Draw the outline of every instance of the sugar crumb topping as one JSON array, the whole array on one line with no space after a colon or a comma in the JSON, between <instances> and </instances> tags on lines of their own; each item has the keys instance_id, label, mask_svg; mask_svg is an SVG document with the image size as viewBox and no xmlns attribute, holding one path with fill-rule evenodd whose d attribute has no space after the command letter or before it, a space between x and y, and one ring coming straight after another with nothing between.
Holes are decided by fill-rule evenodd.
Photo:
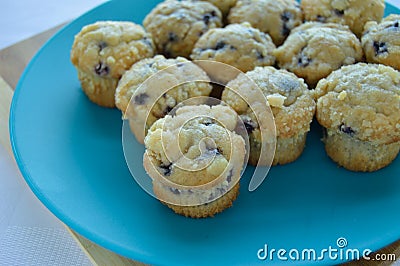
<instances>
[{"instance_id":1,"label":"sugar crumb topping","mask_svg":"<svg viewBox=\"0 0 400 266\"><path fill-rule=\"evenodd\" d=\"M267 100L268 102L271 106L280 108L283 107L284 103L284 101L288 98L279 94L275 93L276 94L269 95L267 96Z\"/></svg>"},{"instance_id":2,"label":"sugar crumb topping","mask_svg":"<svg viewBox=\"0 0 400 266\"><path fill-rule=\"evenodd\" d=\"M341 92L340 93L338 96L338 99L342 101L346 99L347 97L347 92L345 91L343 91Z\"/></svg>"}]
</instances>

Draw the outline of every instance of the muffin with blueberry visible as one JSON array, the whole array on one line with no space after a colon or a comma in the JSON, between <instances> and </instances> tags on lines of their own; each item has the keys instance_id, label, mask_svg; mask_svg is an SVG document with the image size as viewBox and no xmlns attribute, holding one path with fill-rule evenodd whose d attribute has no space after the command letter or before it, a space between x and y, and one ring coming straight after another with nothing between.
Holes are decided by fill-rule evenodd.
<instances>
[{"instance_id":1,"label":"muffin with blueberry visible","mask_svg":"<svg viewBox=\"0 0 400 266\"><path fill-rule=\"evenodd\" d=\"M156 56L142 60L134 64L123 76L118 84L115 95L115 101L118 108L129 121L130 127L139 142L143 143L146 132L156 120L162 118L170 112L178 104L188 99L209 96L212 90L209 77L204 70L192 62L182 57L178 57L174 59L165 57L161 55Z\"/></svg>"},{"instance_id":2,"label":"muffin with blueberry visible","mask_svg":"<svg viewBox=\"0 0 400 266\"><path fill-rule=\"evenodd\" d=\"M235 6L230 11L228 18L229 23L238 23L249 22L254 27L270 35L274 43L278 46L282 44L293 28L300 25L303 19L303 15L299 3L295 0L238 0Z\"/></svg>"},{"instance_id":3,"label":"muffin with blueberry visible","mask_svg":"<svg viewBox=\"0 0 400 266\"><path fill-rule=\"evenodd\" d=\"M399 24L400 20L400 15L396 14L393 14L383 19L381 23L378 23L374 21L368 22L365 26L365 31L362 37L362 44L366 57L367 61L371 63L378 63L387 65L392 67L400 71L400 28Z\"/></svg>"},{"instance_id":4,"label":"muffin with blueberry visible","mask_svg":"<svg viewBox=\"0 0 400 266\"><path fill-rule=\"evenodd\" d=\"M299 77L304 78L308 85L313 89L319 80L327 76L333 71L344 65L350 65L360 61L363 57L363 53L360 41L346 26L332 23L307 22L294 29L286 40L284 44L276 49L274 53L277 59L278 66L296 74Z\"/></svg>"},{"instance_id":5,"label":"muffin with blueberry visible","mask_svg":"<svg viewBox=\"0 0 400 266\"><path fill-rule=\"evenodd\" d=\"M278 70L273 67L258 67L253 70L241 75L227 84L222 96L222 101L229 105L239 114L243 121L248 132L250 145L250 152L249 163L253 165L264 165L270 162L264 158L260 158L261 150L266 147L267 139L263 138L257 118L262 116L250 107L257 104L249 105L247 102L253 98L254 102L263 101L254 91L259 89L263 94L271 109L274 118L276 130L276 148L272 163L273 165L282 164L286 164L295 161L302 153L305 146L306 138L307 134L310 130L310 126L315 112L315 104L313 91L309 90L303 79L299 79L296 75L285 70ZM259 88L253 86L248 80L250 78ZM247 99L242 98L243 94Z\"/></svg>"},{"instance_id":6,"label":"muffin with blueberry visible","mask_svg":"<svg viewBox=\"0 0 400 266\"><path fill-rule=\"evenodd\" d=\"M80 82L83 90L90 100L101 106L108 107L115 107L115 103L114 94L119 80L124 73L136 62L140 60L154 55L155 48L150 34L146 32L142 26L130 22L110 21L101 21L85 26L75 37L71 52L71 60L73 64L77 69Z\"/></svg>"},{"instance_id":7,"label":"muffin with blueberry visible","mask_svg":"<svg viewBox=\"0 0 400 266\"><path fill-rule=\"evenodd\" d=\"M381 21L384 14L385 4L384 0L301 0L301 7L304 13L305 20L310 21L315 21L327 23L336 23L346 25L359 37L362 35L365 23L369 21Z\"/></svg>"},{"instance_id":8,"label":"muffin with blueberry visible","mask_svg":"<svg viewBox=\"0 0 400 266\"><path fill-rule=\"evenodd\" d=\"M146 171L152 179L153 189L155 196L175 212L181 215L194 218L200 218L213 216L231 206L239 192L239 182L246 156L246 150L244 138L235 132L239 120L237 114L230 107L219 105L213 106L200 105L196 106L185 106L177 109L174 116L168 115L161 119L156 121L149 130L145 140L146 149L143 162Z\"/></svg>"},{"instance_id":9,"label":"muffin with blueberry visible","mask_svg":"<svg viewBox=\"0 0 400 266\"><path fill-rule=\"evenodd\" d=\"M202 1L182 1L173 0L169 1L165 1L157 5L146 17L143 22L145 29L152 34L158 53L162 54L168 58L174 58L178 56L189 57L194 45L201 36L210 29L222 26L222 15L220 10L211 3Z\"/></svg>"},{"instance_id":10,"label":"muffin with blueberry visible","mask_svg":"<svg viewBox=\"0 0 400 266\"><path fill-rule=\"evenodd\" d=\"M243 23L241 24L231 24L223 28L211 29L200 38L195 45L190 57L194 60L211 60L221 62L237 68L242 71L245 72L252 70L257 66L267 66L275 64L275 57L273 53L275 46L270 36L253 27L248 23Z\"/></svg>"},{"instance_id":11,"label":"muffin with blueberry visible","mask_svg":"<svg viewBox=\"0 0 400 266\"><path fill-rule=\"evenodd\" d=\"M238 0L203 0L211 3L214 5L219 8L222 13L223 17L226 18L226 17L229 13L229 12L233 6L234 7L237 1Z\"/></svg>"},{"instance_id":12,"label":"muffin with blueberry visible","mask_svg":"<svg viewBox=\"0 0 400 266\"><path fill-rule=\"evenodd\" d=\"M392 68L384 65L359 63L341 68L319 82L316 88L317 107L316 116L319 122L326 130L326 135L324 139L326 151L329 157L343 167L350 170L368 172L375 171L387 166L396 158L400 148L400 73Z\"/></svg>"}]
</instances>

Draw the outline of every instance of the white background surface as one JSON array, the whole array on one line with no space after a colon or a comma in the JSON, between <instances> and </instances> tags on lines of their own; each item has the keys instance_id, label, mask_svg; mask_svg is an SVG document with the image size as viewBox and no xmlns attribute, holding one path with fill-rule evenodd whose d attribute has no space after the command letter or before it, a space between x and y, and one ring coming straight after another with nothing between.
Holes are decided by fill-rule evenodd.
<instances>
[{"instance_id":1,"label":"white background surface","mask_svg":"<svg viewBox=\"0 0 400 266\"><path fill-rule=\"evenodd\" d=\"M90 9L107 0L20 0L0 0L0 7L2 15L0 17L0 49L4 48L24 39L28 38L43 31L75 18Z\"/></svg>"},{"instance_id":2,"label":"white background surface","mask_svg":"<svg viewBox=\"0 0 400 266\"><path fill-rule=\"evenodd\" d=\"M21 176L14 161L5 148L0 144L0 265L91 265L91 263L61 222L44 207L33 194ZM0 18L0 49L4 48L65 22L72 20L86 11L105 1L106 0L64 0L60 1L54 0L0 0L0 9L2 14Z\"/></svg>"},{"instance_id":3,"label":"white background surface","mask_svg":"<svg viewBox=\"0 0 400 266\"><path fill-rule=\"evenodd\" d=\"M0 145L0 265L90 265L90 262L72 239L64 227L36 198L30 190L21 176L13 160L4 147ZM4 48L76 17L106 0L64 0L60 1L52 0L0 0L0 8L2 12L0 19L0 49ZM400 7L400 0L391 0L390 2Z\"/></svg>"}]
</instances>

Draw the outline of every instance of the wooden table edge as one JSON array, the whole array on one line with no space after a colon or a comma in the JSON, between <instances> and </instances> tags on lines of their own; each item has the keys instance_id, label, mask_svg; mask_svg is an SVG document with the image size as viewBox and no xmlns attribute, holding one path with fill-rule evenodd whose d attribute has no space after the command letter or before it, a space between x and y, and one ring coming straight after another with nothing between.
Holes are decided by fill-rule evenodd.
<instances>
[{"instance_id":1,"label":"wooden table edge","mask_svg":"<svg viewBox=\"0 0 400 266\"><path fill-rule=\"evenodd\" d=\"M99 246L88 240L74 231L66 225L61 221L60 221L70 234L72 237L81 248L93 265L136 265L134 266L145 265L121 256ZM7 84L0 75L0 143L7 151L11 157L15 160L12 150L11 144L9 136L9 130L8 126L10 106L11 104L13 92L12 88Z\"/></svg>"}]
</instances>

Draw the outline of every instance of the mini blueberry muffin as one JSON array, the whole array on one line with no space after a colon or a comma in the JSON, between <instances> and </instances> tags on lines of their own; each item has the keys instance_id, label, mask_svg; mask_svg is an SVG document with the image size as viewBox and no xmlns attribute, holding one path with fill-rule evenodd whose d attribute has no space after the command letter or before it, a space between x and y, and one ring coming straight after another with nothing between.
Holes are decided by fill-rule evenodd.
<instances>
[{"instance_id":1,"label":"mini blueberry muffin","mask_svg":"<svg viewBox=\"0 0 400 266\"><path fill-rule=\"evenodd\" d=\"M367 61L371 63L378 63L387 65L392 67L400 71L400 28L399 24L400 20L400 15L396 14L392 14L382 20L382 22L378 24L378 23L374 21L368 22L365 26L365 32L362 38L362 44Z\"/></svg>"},{"instance_id":2,"label":"mini blueberry muffin","mask_svg":"<svg viewBox=\"0 0 400 266\"><path fill-rule=\"evenodd\" d=\"M365 23L369 21L380 21L384 14L385 5L384 0L301 0L301 7L303 10L305 19L309 21L328 22L346 25L359 37L362 35Z\"/></svg>"},{"instance_id":3,"label":"mini blueberry muffin","mask_svg":"<svg viewBox=\"0 0 400 266\"><path fill-rule=\"evenodd\" d=\"M146 32L142 26L129 22L105 21L101 21L85 26L75 37L71 52L71 60L73 64L77 69L80 82L83 90L90 100L99 105L106 107L115 107L114 96L118 81L125 72L136 62L142 59L153 56L155 48L150 34Z\"/></svg>"},{"instance_id":4,"label":"mini blueberry muffin","mask_svg":"<svg viewBox=\"0 0 400 266\"><path fill-rule=\"evenodd\" d=\"M174 58L178 56L189 57L195 43L204 33L210 29L222 26L222 18L221 11L211 3L200 1L186 1L168 0L157 5L145 18L143 24L147 31L151 33L156 46L159 53L169 57Z\"/></svg>"},{"instance_id":5,"label":"mini blueberry muffin","mask_svg":"<svg viewBox=\"0 0 400 266\"><path fill-rule=\"evenodd\" d=\"M213 216L231 206L238 194L240 176L245 160L246 150L244 138L234 132L238 122L237 114L229 107L220 105L214 106L200 105L196 106L185 106L177 109L174 116L168 115L154 123L149 130L145 140L146 151L144 155L144 168L152 179L154 193L159 200L177 213L188 217L199 218Z\"/></svg>"},{"instance_id":6,"label":"mini blueberry muffin","mask_svg":"<svg viewBox=\"0 0 400 266\"><path fill-rule=\"evenodd\" d=\"M251 27L249 23L244 23L242 24L231 24L223 28L211 29L207 32L199 39L194 48L190 57L194 60L212 60L228 64L235 67L244 72L254 69L257 66L267 66L275 64L275 58L272 54L275 46L268 34L263 33L257 29Z\"/></svg>"},{"instance_id":7,"label":"mini blueberry muffin","mask_svg":"<svg viewBox=\"0 0 400 266\"><path fill-rule=\"evenodd\" d=\"M250 150L249 163L256 166L260 158L260 153L261 149L264 144L261 140L261 135L257 120L254 112L250 107L238 94L239 91L242 95L252 95L252 91L256 88L249 86L248 78L252 79L266 97L275 119L276 129L276 149L272 165L285 164L295 161L301 154L304 148L307 134L315 112L315 104L313 92L309 90L303 79L300 79L292 73L285 70L278 70L272 67L258 67L253 70L239 76L228 84L222 95L222 101L233 108L241 117L249 134Z\"/></svg>"},{"instance_id":8,"label":"mini blueberry muffin","mask_svg":"<svg viewBox=\"0 0 400 266\"><path fill-rule=\"evenodd\" d=\"M375 171L389 165L396 157L400 148L400 73L392 68L384 65L359 63L341 68L319 82L316 89L317 103L317 109L316 116L319 122L326 130L326 135L324 140L327 153L332 160L347 169L355 171Z\"/></svg>"},{"instance_id":9,"label":"mini blueberry muffin","mask_svg":"<svg viewBox=\"0 0 400 266\"><path fill-rule=\"evenodd\" d=\"M202 96L207 96L211 93L212 87L210 84L210 80L206 73L199 67L185 58L179 57L175 59L166 59L163 55L158 55L154 57L142 60L133 65L123 76L120 81L116 90L115 97L116 105L129 120L130 126L137 140L142 143L144 139L146 130L158 119L162 118L167 114L179 103L190 98Z\"/></svg>"},{"instance_id":10,"label":"mini blueberry muffin","mask_svg":"<svg viewBox=\"0 0 400 266\"><path fill-rule=\"evenodd\" d=\"M363 54L361 43L355 35L349 30L347 26L331 23L308 22L298 27L293 30L283 45L279 47L274 51L279 67L286 69L294 73L299 77L304 78L310 87L313 89L319 80L329 75L334 70L338 69L344 65L350 65L362 60Z\"/></svg>"},{"instance_id":11,"label":"mini blueberry muffin","mask_svg":"<svg viewBox=\"0 0 400 266\"><path fill-rule=\"evenodd\" d=\"M289 34L291 30L302 23L303 17L299 3L294 0L238 0L235 6L231 10L228 17L229 23L236 23L249 22L254 27L259 29L264 32L269 34L274 42L277 46L281 45Z\"/></svg>"}]
</instances>

